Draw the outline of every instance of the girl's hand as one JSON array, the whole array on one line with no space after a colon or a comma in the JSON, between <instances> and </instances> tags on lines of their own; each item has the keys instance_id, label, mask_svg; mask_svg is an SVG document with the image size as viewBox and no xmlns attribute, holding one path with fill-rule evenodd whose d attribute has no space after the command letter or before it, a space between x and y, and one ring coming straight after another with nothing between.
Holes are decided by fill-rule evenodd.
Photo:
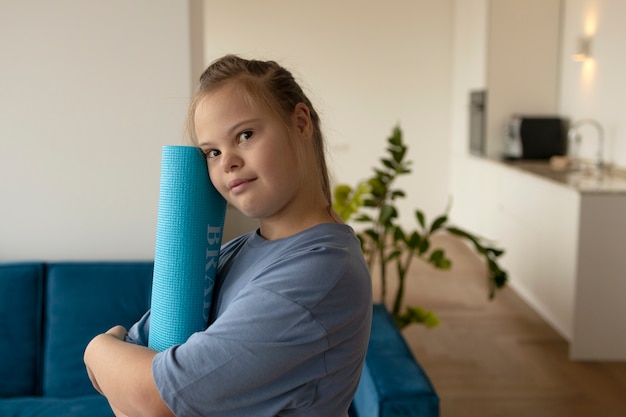
<instances>
[{"instance_id":1,"label":"girl's hand","mask_svg":"<svg viewBox=\"0 0 626 417\"><path fill-rule=\"evenodd\" d=\"M113 336L118 339L122 341L124 341L127 334L127 330L122 326L121 325L117 325L110 329L104 334L107 334Z\"/></svg>"}]
</instances>

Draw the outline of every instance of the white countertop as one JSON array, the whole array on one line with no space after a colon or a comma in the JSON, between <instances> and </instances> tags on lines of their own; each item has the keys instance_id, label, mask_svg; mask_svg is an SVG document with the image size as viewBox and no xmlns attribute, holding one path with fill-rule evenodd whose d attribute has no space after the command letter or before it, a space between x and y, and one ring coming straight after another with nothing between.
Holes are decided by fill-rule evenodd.
<instances>
[{"instance_id":1,"label":"white countertop","mask_svg":"<svg viewBox=\"0 0 626 417\"><path fill-rule=\"evenodd\" d=\"M582 193L626 193L626 170L615 167L608 167L600 171L592 169L576 170L566 169L556 169L546 160L496 160L506 166L539 176L543 178L575 189Z\"/></svg>"}]
</instances>

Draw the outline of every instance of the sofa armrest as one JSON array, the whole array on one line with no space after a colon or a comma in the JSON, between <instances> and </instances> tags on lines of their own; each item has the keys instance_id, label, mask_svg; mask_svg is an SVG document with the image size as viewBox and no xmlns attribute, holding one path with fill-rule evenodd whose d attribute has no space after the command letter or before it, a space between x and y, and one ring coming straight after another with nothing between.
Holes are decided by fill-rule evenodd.
<instances>
[{"instance_id":1,"label":"sofa armrest","mask_svg":"<svg viewBox=\"0 0 626 417\"><path fill-rule=\"evenodd\" d=\"M372 329L362 376L352 406L355 413L360 417L390 417L394 416L413 417L439 417L439 399L429 379L412 354L407 344L384 305L377 304L373 306Z\"/></svg>"}]
</instances>

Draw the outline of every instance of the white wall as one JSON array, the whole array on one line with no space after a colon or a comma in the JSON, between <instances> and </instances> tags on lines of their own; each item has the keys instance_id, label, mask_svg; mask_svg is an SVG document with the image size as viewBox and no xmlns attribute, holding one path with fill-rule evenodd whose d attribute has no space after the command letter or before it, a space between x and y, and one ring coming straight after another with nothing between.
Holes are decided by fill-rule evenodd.
<instances>
[{"instance_id":1,"label":"white wall","mask_svg":"<svg viewBox=\"0 0 626 417\"><path fill-rule=\"evenodd\" d=\"M0 259L96 259L153 258L159 183L161 145L181 143L184 119L191 89L190 70L189 23L187 2L140 0L88 0L29 1L1 0L0 8L0 149Z\"/></svg>"},{"instance_id":2,"label":"white wall","mask_svg":"<svg viewBox=\"0 0 626 417\"><path fill-rule=\"evenodd\" d=\"M464 185L468 175L466 162L466 158L472 158L469 154L469 91L486 89L486 68L487 20L488 0L455 0L454 5L453 28L453 57L451 115L450 133L451 139L450 187L453 198L453 204L451 214L456 224L471 230L481 230L481 234L487 236L488 232L480 229L480 217L486 212L482 210L473 210L475 198L474 191ZM478 174L472 172L472 177Z\"/></svg>"},{"instance_id":3,"label":"white wall","mask_svg":"<svg viewBox=\"0 0 626 417\"><path fill-rule=\"evenodd\" d=\"M205 54L206 64L224 54L233 53L248 57L278 60L299 78L322 117L330 156L329 162L335 181L352 184L370 175L382 154L393 125L401 123L409 147L410 157L414 160L413 175L402 183L409 195L403 209L405 224L415 226L412 214L413 208L421 208L432 215L440 213L446 206L448 196L449 118L451 63L451 1L397 0L385 2L353 0L342 1L326 0L311 2L295 2L287 0L271 0L260 2L221 0L205 0Z\"/></svg>"},{"instance_id":4,"label":"white wall","mask_svg":"<svg viewBox=\"0 0 626 417\"><path fill-rule=\"evenodd\" d=\"M564 0L561 59L562 60L560 92L559 100L560 112L575 120L582 118L593 118L601 123L605 131L605 159L626 168L626 76L626 54L623 49L626 44L626 26L623 21L626 14L626 2L622 0ZM577 39L583 35L592 35L591 59L585 63L573 62L571 57L575 50ZM583 141L581 148L581 157L594 157L597 144L596 134L593 130L586 128L581 130Z\"/></svg>"},{"instance_id":5,"label":"white wall","mask_svg":"<svg viewBox=\"0 0 626 417\"><path fill-rule=\"evenodd\" d=\"M161 145L180 143L191 84L209 61L226 52L279 60L301 77L323 118L331 157L330 166L337 181L352 183L369 175L382 152L393 124L401 123L414 161L414 175L402 184L410 192L404 213L417 206L432 214L443 210L447 198L451 21L451 1L437 2L398 0L386 3L354 1L339 3L327 0L308 5L279 0L260 2L193 0L186 2L60 0L53 2L30 2L3 0L0 4L0 47L4 62L0 74L0 259L116 259L153 257L158 195ZM197 16L204 9L205 23Z\"/></svg>"},{"instance_id":6,"label":"white wall","mask_svg":"<svg viewBox=\"0 0 626 417\"><path fill-rule=\"evenodd\" d=\"M504 138L505 126L513 113L536 115L557 115L559 56L559 24L561 0L491 0L488 9L486 72L487 96L487 120L486 124L487 156L500 158L504 152Z\"/></svg>"},{"instance_id":7,"label":"white wall","mask_svg":"<svg viewBox=\"0 0 626 417\"><path fill-rule=\"evenodd\" d=\"M487 15L488 0L463 0L454 2L453 25L453 53L451 117L451 127L452 153L456 155L467 155L469 147L469 114L468 109L469 91L486 89Z\"/></svg>"},{"instance_id":8,"label":"white wall","mask_svg":"<svg viewBox=\"0 0 626 417\"><path fill-rule=\"evenodd\" d=\"M356 1L297 4L283 0L260 2L193 0L185 2L61 0L53 2L0 1L0 47L3 61L0 76L0 259L120 259L153 257L158 195L161 145L180 143L191 84L207 62L227 52L279 60L300 77L323 117L331 157L330 164L335 179L352 184L368 175L382 153L392 126L401 122L414 162L414 174L401 184L410 192L403 210L408 214L416 206L433 215L444 208L448 198L449 110L451 58L451 0L440 2L397 0L385 3ZM204 9L205 36L198 40L198 14Z\"/></svg>"},{"instance_id":9,"label":"white wall","mask_svg":"<svg viewBox=\"0 0 626 417\"><path fill-rule=\"evenodd\" d=\"M626 68L626 56L623 52L623 47L626 43L626 28L622 21L626 13L626 3L622 0L561 0L561 13L558 57L543 57L537 52L523 48L520 57L527 57L527 62L532 64L533 60L549 60L556 72L538 73L528 69L523 71L534 78L546 80L556 76L558 91L546 91L546 95L533 89L534 84L522 81L524 74L519 74L519 62L513 57L510 61L517 65L508 72L502 70L498 79L489 78L491 90L498 88L500 96L503 90L509 97L500 97L500 101L512 100L519 112L531 108L533 112L543 111L549 114L556 106L556 112L574 121L583 118L594 118L603 125L605 132L605 160L626 168L626 120L623 110L626 106L626 79L623 75ZM505 1L470 0L454 2L455 14L458 18L455 23L455 81L453 93L453 121L467 112L457 104L471 88L481 87L477 81L459 85L459 79L470 80L479 57L488 60L487 55L483 56L486 39L477 39L478 34L487 29L484 7L492 8L489 13L496 11L515 13L515 7L528 7L527 2ZM578 38L584 35L592 35L591 59L584 63L573 62L571 58L576 49ZM582 128L583 140L581 156L591 158L595 156L597 143L596 134L591 128ZM454 122L452 139L454 148L464 153L467 147L467 126ZM499 44L497 39L489 39L489 49L498 53L512 48L511 42ZM506 118L511 109L504 109L500 103L495 110L500 119ZM490 126L490 137L497 136L502 123ZM557 41L552 34L542 35L551 43ZM533 102L523 98L532 92ZM554 8L554 1L543 5ZM494 147L493 157L501 150ZM467 74L464 65L471 62ZM522 45L525 39L517 39ZM482 75L488 77L486 69ZM555 14L545 12L545 16ZM529 43L538 39L528 39ZM558 58L558 67L554 61Z\"/></svg>"},{"instance_id":10,"label":"white wall","mask_svg":"<svg viewBox=\"0 0 626 417\"><path fill-rule=\"evenodd\" d=\"M555 69L555 74L539 74L527 69L527 74L544 79L556 77L558 89L546 95L531 89L533 83L521 82L522 77L515 68L508 72L502 70L498 80L489 79L492 89L505 90L520 111L526 111L525 107L531 107L533 112L541 111L550 112L556 106L556 112L574 121L588 117L596 119L605 127L605 159L626 168L626 120L623 110L626 106L626 56L623 52L623 47L626 43L626 28L622 21L626 13L626 3L622 0L560 0L561 6L560 27L558 56L543 57L524 47L523 54L529 63L533 60L548 60ZM484 46L489 43L490 51L501 52L507 48L507 43L499 44L497 39L488 39L487 15L499 10L503 13L515 13L515 7L527 7L527 1L505 0L465 0L454 2L454 53L452 127L453 150L459 154L467 154L467 146L466 96L470 89L486 87L487 70L482 62L488 60ZM591 59L583 63L571 61L578 39L584 35L592 35ZM583 127L582 157L594 157L597 144L595 131ZM532 98L539 97L543 102L520 102L520 96L533 92ZM495 126L490 132L493 137L501 127ZM544 6L554 8L556 2L547 2ZM550 32L548 41L552 43L556 41ZM542 15L555 15L553 11ZM523 39L517 39L517 43L523 43ZM558 58L558 67L553 61ZM538 42L534 38L528 41Z\"/></svg>"},{"instance_id":11,"label":"white wall","mask_svg":"<svg viewBox=\"0 0 626 417\"><path fill-rule=\"evenodd\" d=\"M626 56L623 52L623 46L626 42L626 29L620 20L626 13L626 3L622 0L561 0L560 31L558 54L558 65L555 69L558 89L553 94L556 98L556 112L572 120L589 117L597 119L605 128L605 159L626 168L626 121L623 110L626 106L626 79L623 75L626 68ZM486 234L480 220L485 212L477 210L472 193L464 184L468 175L466 158L474 158L468 154L468 133L467 96L470 90L486 87L491 90L497 86L509 92L510 97L500 97L510 105L521 96L513 92L527 84L514 77L507 83L505 72L492 88L493 76L488 77L486 45L494 46L495 39L489 40L489 29L488 18L496 6L506 13L528 4L526 0L455 0L454 5L454 47L451 140L453 150L450 171L450 188L455 200L452 217L458 224ZM578 37L590 32L593 37L591 50L592 59L584 63L575 62L571 59ZM595 132L589 128L582 128L583 144L581 151L582 157L594 157L597 144ZM555 104L555 99L548 94L543 103L533 103L532 111L549 111ZM546 2L544 6L553 9L555 2ZM526 110L522 100L519 104L520 111ZM554 66L554 57L549 57L550 66ZM500 52L504 47L496 43ZM488 182L492 180L484 177L483 181ZM549 42L555 42L551 34ZM507 116L500 111L501 118Z\"/></svg>"}]
</instances>

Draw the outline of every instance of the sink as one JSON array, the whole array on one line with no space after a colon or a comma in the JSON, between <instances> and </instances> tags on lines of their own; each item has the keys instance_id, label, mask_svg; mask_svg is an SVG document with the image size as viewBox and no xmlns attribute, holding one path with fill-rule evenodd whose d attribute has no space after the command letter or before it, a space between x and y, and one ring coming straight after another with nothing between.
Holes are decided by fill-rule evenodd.
<instances>
[{"instance_id":1,"label":"sink","mask_svg":"<svg viewBox=\"0 0 626 417\"><path fill-rule=\"evenodd\" d=\"M589 171L570 171L567 175L568 184L572 185L584 191L626 191L626 177L620 173L616 173L608 170Z\"/></svg>"}]
</instances>

